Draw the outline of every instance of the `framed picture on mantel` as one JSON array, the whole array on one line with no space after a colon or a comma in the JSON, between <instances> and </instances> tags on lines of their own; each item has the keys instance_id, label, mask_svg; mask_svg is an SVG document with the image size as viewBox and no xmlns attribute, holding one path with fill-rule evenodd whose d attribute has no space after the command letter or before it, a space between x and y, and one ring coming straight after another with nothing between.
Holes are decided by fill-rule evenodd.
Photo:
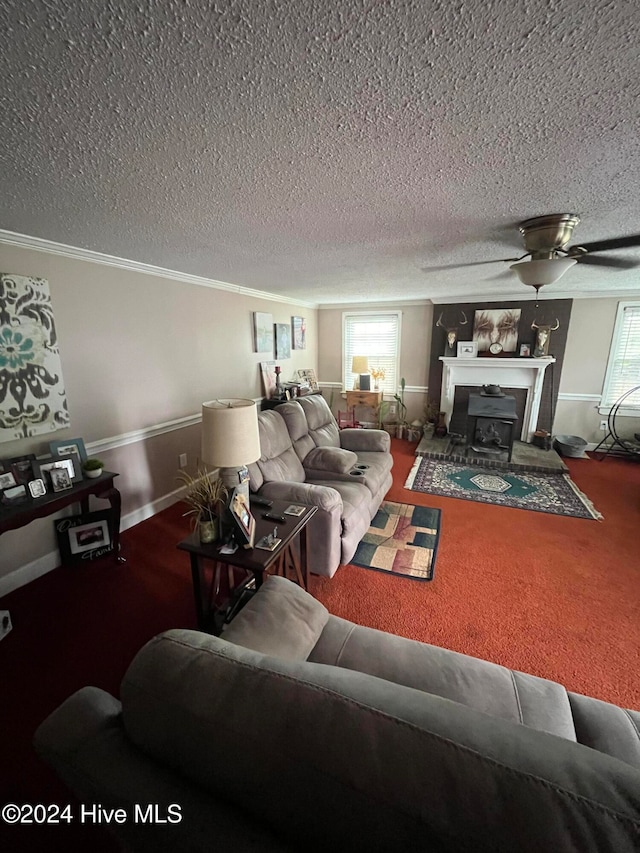
<instances>
[{"instance_id":1,"label":"framed picture on mantel","mask_svg":"<svg viewBox=\"0 0 640 853\"><path fill-rule=\"evenodd\" d=\"M457 358L473 358L477 357L478 351L478 341L457 341Z\"/></svg>"}]
</instances>

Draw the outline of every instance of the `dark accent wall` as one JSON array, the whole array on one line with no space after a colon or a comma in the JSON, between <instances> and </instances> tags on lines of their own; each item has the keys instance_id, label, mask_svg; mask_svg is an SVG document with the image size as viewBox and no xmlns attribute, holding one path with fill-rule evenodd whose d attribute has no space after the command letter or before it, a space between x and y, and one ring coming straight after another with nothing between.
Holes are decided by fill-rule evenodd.
<instances>
[{"instance_id":1,"label":"dark accent wall","mask_svg":"<svg viewBox=\"0 0 640 853\"><path fill-rule=\"evenodd\" d=\"M445 354L446 340L446 329L434 326L439 316L443 315L443 325L454 325L463 310L467 316L469 324L459 327L458 340L471 340L473 333L473 321L476 310L494 310L506 308L521 309L516 356L522 343L529 343L532 352L536 334L531 327L532 322L555 325L556 318L560 323L559 329L551 333L549 354L556 358L556 363L546 369L537 428L552 431L552 420L555 409L562 370L573 299L544 300L535 308L535 299L518 302L475 302L434 305L428 386L430 399L434 399L439 405L442 379L442 363L438 358ZM481 358L494 358L490 356L477 356Z\"/></svg>"}]
</instances>

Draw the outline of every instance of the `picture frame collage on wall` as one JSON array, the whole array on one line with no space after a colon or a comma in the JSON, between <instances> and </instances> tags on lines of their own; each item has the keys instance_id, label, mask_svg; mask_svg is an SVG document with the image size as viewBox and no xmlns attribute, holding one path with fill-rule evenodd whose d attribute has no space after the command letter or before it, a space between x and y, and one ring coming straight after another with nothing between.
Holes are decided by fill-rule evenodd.
<instances>
[{"instance_id":1,"label":"picture frame collage on wall","mask_svg":"<svg viewBox=\"0 0 640 853\"><path fill-rule=\"evenodd\" d=\"M306 318L299 316L291 316L290 324L285 323L273 322L273 314L265 312L253 312L253 344L255 353L270 353L280 360L290 358L292 349L297 350L306 350Z\"/></svg>"},{"instance_id":2,"label":"picture frame collage on wall","mask_svg":"<svg viewBox=\"0 0 640 853\"><path fill-rule=\"evenodd\" d=\"M83 478L82 463L88 458L82 437L50 442L48 455L36 457L34 453L0 460L0 503L10 505L31 499L36 500L52 492L61 492L72 488L74 484L82 482Z\"/></svg>"}]
</instances>

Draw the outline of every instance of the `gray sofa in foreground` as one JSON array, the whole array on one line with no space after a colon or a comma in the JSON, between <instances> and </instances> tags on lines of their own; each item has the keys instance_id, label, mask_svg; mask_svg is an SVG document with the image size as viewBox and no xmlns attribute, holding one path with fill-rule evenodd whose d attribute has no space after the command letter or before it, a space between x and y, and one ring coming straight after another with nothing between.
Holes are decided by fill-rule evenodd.
<instances>
[{"instance_id":1,"label":"gray sofa in foreground","mask_svg":"<svg viewBox=\"0 0 640 853\"><path fill-rule=\"evenodd\" d=\"M138 653L123 679L120 701L91 686L73 695L42 724L35 735L35 747L83 801L124 809L128 819L114 830L133 851L361 851L387 853L420 851L635 853L640 849L640 714L566 691L561 685L449 651L365 628L328 614L322 605L290 581L271 577L219 638L193 631L173 630L154 638ZM156 803L161 815L180 814L180 823L146 824L134 821L136 804Z\"/></svg>"},{"instance_id":2,"label":"gray sofa in foreground","mask_svg":"<svg viewBox=\"0 0 640 853\"><path fill-rule=\"evenodd\" d=\"M391 469L393 464L388 433L382 430L345 429L340 431L328 405L322 396L315 395L280 405L275 409L258 414L261 456L258 461L249 466L251 490L269 498L314 505L319 509L308 525L308 553L309 569L312 573L332 577L339 565L349 563L392 483Z\"/></svg>"}]
</instances>

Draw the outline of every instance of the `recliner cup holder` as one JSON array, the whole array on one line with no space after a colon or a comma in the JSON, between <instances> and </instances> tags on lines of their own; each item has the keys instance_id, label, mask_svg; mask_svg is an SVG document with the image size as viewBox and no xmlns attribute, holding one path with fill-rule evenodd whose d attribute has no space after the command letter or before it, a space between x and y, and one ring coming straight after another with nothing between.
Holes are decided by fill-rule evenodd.
<instances>
[{"instance_id":1,"label":"recliner cup holder","mask_svg":"<svg viewBox=\"0 0 640 853\"><path fill-rule=\"evenodd\" d=\"M364 472L361 470L353 469L349 471L349 475L352 476L356 477L360 477L364 476Z\"/></svg>"},{"instance_id":2,"label":"recliner cup holder","mask_svg":"<svg viewBox=\"0 0 640 853\"><path fill-rule=\"evenodd\" d=\"M370 466L367 464L359 463L354 466L354 470L362 471L367 470Z\"/></svg>"}]
</instances>

